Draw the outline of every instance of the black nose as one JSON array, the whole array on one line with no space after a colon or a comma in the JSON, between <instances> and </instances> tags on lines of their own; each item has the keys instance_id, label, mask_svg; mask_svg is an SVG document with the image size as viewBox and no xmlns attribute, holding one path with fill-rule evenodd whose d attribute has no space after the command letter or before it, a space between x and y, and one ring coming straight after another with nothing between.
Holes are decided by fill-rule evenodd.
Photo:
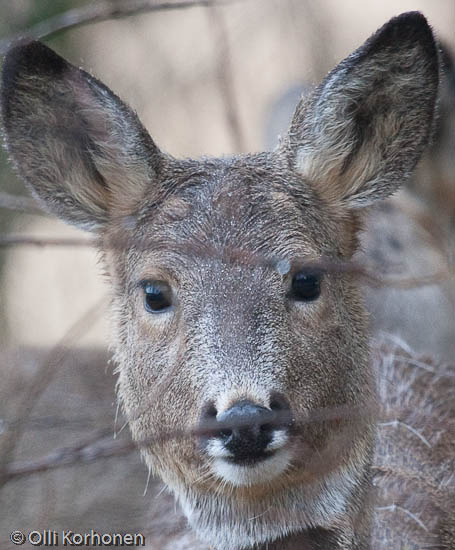
<instances>
[{"instance_id":1,"label":"black nose","mask_svg":"<svg viewBox=\"0 0 455 550\"><path fill-rule=\"evenodd\" d=\"M272 438L272 429L273 412L270 410L246 400L237 403L218 417L219 429L218 437L222 440L225 448L232 453L233 462L242 463L256 461L266 457L265 451Z\"/></svg>"},{"instance_id":2,"label":"black nose","mask_svg":"<svg viewBox=\"0 0 455 550\"><path fill-rule=\"evenodd\" d=\"M230 408L215 418L215 411L212 407L207 410L207 417L211 417L213 430L209 436L219 439L230 454L229 461L239 464L250 464L266 458L273 452L267 452L267 446L271 443L274 431L289 425L289 419L287 415L283 416L282 411L274 408L270 409L257 405L248 400L243 400L236 403Z\"/></svg>"}]
</instances>

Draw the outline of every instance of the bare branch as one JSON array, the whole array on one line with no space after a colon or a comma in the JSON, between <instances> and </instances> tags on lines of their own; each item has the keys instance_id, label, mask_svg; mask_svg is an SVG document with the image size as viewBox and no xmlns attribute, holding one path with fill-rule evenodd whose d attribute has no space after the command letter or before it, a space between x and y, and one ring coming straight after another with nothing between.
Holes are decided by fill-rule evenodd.
<instances>
[{"instance_id":1,"label":"bare branch","mask_svg":"<svg viewBox=\"0 0 455 550\"><path fill-rule=\"evenodd\" d=\"M19 211L34 214L45 215L45 213L38 205L34 199L17 195L7 193L3 192L0 192L0 208Z\"/></svg>"},{"instance_id":2,"label":"bare branch","mask_svg":"<svg viewBox=\"0 0 455 550\"><path fill-rule=\"evenodd\" d=\"M134 442L130 439L120 440L113 439L112 429L104 429L73 445L60 448L42 458L28 461L11 462L5 465L2 474L2 482L5 483L15 478L31 475L67 466L90 462L99 459L120 456L138 449L160 444L170 440L195 437L210 437L221 429L231 429L245 425L241 420L222 423L208 421L204 424L194 429L165 431L155 434L149 438ZM338 445L350 445L351 438L346 435L351 432L353 418L360 418L359 408L354 406L341 405L313 411L300 418L292 420L294 433L303 432L306 426L313 423L348 420L345 433L340 429L341 437L337 442ZM289 413L285 412L277 412L273 421L279 424L290 422ZM362 408L362 421L369 413ZM375 409L373 405L369 414L374 414ZM323 466L328 466L326 461Z\"/></svg>"},{"instance_id":3,"label":"bare branch","mask_svg":"<svg viewBox=\"0 0 455 550\"><path fill-rule=\"evenodd\" d=\"M231 53L224 16L218 5L214 5L207 12L213 35L213 42L217 52L216 61L216 71L220 94L224 104L226 121L234 148L238 152L246 151L244 134L241 125L237 98L235 93Z\"/></svg>"},{"instance_id":4,"label":"bare branch","mask_svg":"<svg viewBox=\"0 0 455 550\"><path fill-rule=\"evenodd\" d=\"M104 430L72 446L64 447L57 449L48 455L40 459L28 461L15 462L8 465L3 474L3 482L22 476L38 473L65 466L94 460L98 458L109 456L117 456L134 450L136 446L132 441L116 441L112 440L112 431Z\"/></svg>"},{"instance_id":5,"label":"bare branch","mask_svg":"<svg viewBox=\"0 0 455 550\"><path fill-rule=\"evenodd\" d=\"M41 22L30 28L0 40L0 55L5 54L11 43L21 38L40 39L47 38L59 32L75 28L84 25L97 23L111 19L124 18L149 12L211 6L227 2L222 0L194 0L159 2L155 0L99 0L81 7L72 9Z\"/></svg>"},{"instance_id":6,"label":"bare branch","mask_svg":"<svg viewBox=\"0 0 455 550\"><path fill-rule=\"evenodd\" d=\"M449 280L454 277L453 270L447 268L428 275L416 277L397 276L391 277L379 277L366 267L354 261L341 261L328 258L322 258L318 260L309 260L305 258L298 259L293 262L292 270L298 270L309 269L318 270L324 273L347 274L357 277L367 284L374 287L387 287L405 290L426 286L437 285ZM255 253L238 249L232 249L222 253L205 244L203 248L196 245L193 247L185 242L182 247L182 253L190 253L203 259L222 259L231 263L253 267L258 266L270 269L277 269L278 264L289 264L286 260L268 257ZM44 247L48 246L61 247L95 247L96 243L91 239L87 238L49 237L37 237L29 235L12 235L0 235L0 249L15 246L21 246ZM116 243L111 243L106 248L120 249L134 248L138 250L158 250L161 246L146 237L142 238L119 237ZM291 269L290 264L287 269Z\"/></svg>"},{"instance_id":7,"label":"bare branch","mask_svg":"<svg viewBox=\"0 0 455 550\"><path fill-rule=\"evenodd\" d=\"M72 344L83 336L92 327L94 322L98 319L103 310L103 306L106 302L105 296L98 302L73 324L57 345L53 347L43 361L38 367L31 383L20 399L17 410L20 411L19 418L15 430L6 433L2 439L0 468L0 487L5 480L5 469L11 458L23 433L25 426L32 412L34 407L52 379L58 367L66 356L71 352Z\"/></svg>"},{"instance_id":8,"label":"bare branch","mask_svg":"<svg viewBox=\"0 0 455 550\"><path fill-rule=\"evenodd\" d=\"M241 420L222 423L208 421L204 424L194 429L166 431L158 433L146 439L136 442L129 439L119 440L113 439L112 428L99 430L87 438L72 445L59 448L42 458L26 461L11 462L4 468L2 481L6 483L16 478L37 474L45 471L92 462L96 460L121 456L142 448L160 444L170 440L181 439L191 437L210 437L221 429L231 429L245 425ZM342 405L316 410L301 417L292 419L293 432L303 434L307 425L315 423L347 420L347 430L339 432L341 437L337 440L337 457L342 446L351 444L350 432L352 420L360 417L364 420L368 417L385 420L389 418L377 408L373 401L367 410L350 405ZM287 412L276 413L276 418L272 421L278 424L290 421ZM323 461L322 469L330 468L328 461ZM376 466L375 471L380 474L381 468ZM314 464L313 468L321 467Z\"/></svg>"},{"instance_id":9,"label":"bare branch","mask_svg":"<svg viewBox=\"0 0 455 550\"><path fill-rule=\"evenodd\" d=\"M8 235L0 236L0 248L5 248L17 246L48 247L48 246L57 247L89 247L94 246L93 241L87 238L77 238L63 237L59 238L51 237L38 237L30 235L17 235L12 234Z\"/></svg>"}]
</instances>

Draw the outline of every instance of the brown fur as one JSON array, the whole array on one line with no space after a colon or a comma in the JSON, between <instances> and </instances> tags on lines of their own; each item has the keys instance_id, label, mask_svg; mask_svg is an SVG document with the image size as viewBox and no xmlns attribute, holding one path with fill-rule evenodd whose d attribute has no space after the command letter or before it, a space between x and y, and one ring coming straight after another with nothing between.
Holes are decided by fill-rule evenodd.
<instances>
[{"instance_id":1,"label":"brown fur","mask_svg":"<svg viewBox=\"0 0 455 550\"><path fill-rule=\"evenodd\" d=\"M276 152L221 159L176 160L160 152L130 109L98 81L70 65L39 43L22 44L13 49L5 61L2 102L8 149L20 173L50 210L72 223L96 229L113 289L114 332L113 343L118 369L118 394L136 441L182 429L192 432L208 404L213 403L219 414L239 399L248 399L268 408L275 392L286 396L295 419L295 429L286 446L287 461L282 472L262 481L235 486L213 470L213 463L192 435L180 441L166 438L141 450L146 461L174 493L199 537L220 550L242 550L271 543L271 547L364 550L370 547L373 501L371 497L376 425L375 373L369 360L369 336L361 292L352 273L325 272L320 297L312 303L296 302L288 297L293 275L308 261L321 258L348 261L355 251L360 215L351 211L391 194L408 176L430 138L438 80L438 56L432 33L423 16L412 12L391 20L360 48L333 70L305 105L299 104L289 134ZM144 311L143 280L166 281L173 291L173 308L157 316Z\"/></svg>"}]
</instances>

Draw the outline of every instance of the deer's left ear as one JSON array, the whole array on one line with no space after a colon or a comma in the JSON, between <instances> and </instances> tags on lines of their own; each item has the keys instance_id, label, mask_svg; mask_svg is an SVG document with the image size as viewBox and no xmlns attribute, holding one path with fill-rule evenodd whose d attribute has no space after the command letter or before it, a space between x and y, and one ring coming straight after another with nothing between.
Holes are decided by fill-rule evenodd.
<instances>
[{"instance_id":1,"label":"deer's left ear","mask_svg":"<svg viewBox=\"0 0 455 550\"><path fill-rule=\"evenodd\" d=\"M438 51L431 29L421 13L411 12L392 19L330 73L306 103L302 101L295 113L288 136L283 147L295 169L302 174L324 199L331 203L352 208L363 206L393 193L413 170L431 136L439 78Z\"/></svg>"}]
</instances>

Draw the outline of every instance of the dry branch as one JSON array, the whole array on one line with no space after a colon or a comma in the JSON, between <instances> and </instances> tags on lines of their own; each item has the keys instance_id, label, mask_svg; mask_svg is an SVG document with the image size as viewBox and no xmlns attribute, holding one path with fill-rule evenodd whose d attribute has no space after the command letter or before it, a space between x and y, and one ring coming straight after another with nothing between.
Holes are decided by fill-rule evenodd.
<instances>
[{"instance_id":1,"label":"dry branch","mask_svg":"<svg viewBox=\"0 0 455 550\"><path fill-rule=\"evenodd\" d=\"M424 276L413 277L399 276L389 277L381 277L374 274L366 267L354 261L340 261L323 258L314 261L303 258L294 260L292 270L317 270L324 273L343 274L351 275L359 278L366 284L373 287L390 287L404 290L440 284L455 277L452 269L446 268ZM203 249L185 244L182 248L182 253L190 252L202 259L224 260L229 262L252 267L259 266L271 269L277 269L278 264L288 262L279 258L271 258L238 249L228 251L228 258L207 246ZM15 246L48 247L95 247L96 243L91 239L86 238L50 237L38 237L30 235L17 235L12 234L0 236L0 249ZM139 239L119 238L117 243L111 243L111 248L122 250L130 247L139 250L157 250L157 245L146 238ZM290 264L287 270L291 270Z\"/></svg>"},{"instance_id":2,"label":"dry branch","mask_svg":"<svg viewBox=\"0 0 455 550\"><path fill-rule=\"evenodd\" d=\"M212 29L213 41L216 52L216 71L220 95L223 100L227 127L229 130L234 149L238 152L242 152L246 150L245 139L240 120L238 102L235 91L234 84L231 50L229 45L228 34L224 17L222 12L217 5L215 5L207 10L210 25Z\"/></svg>"},{"instance_id":3,"label":"dry branch","mask_svg":"<svg viewBox=\"0 0 455 550\"><path fill-rule=\"evenodd\" d=\"M227 2L220 0L192 0L168 2L158 2L154 0L99 0L81 7L72 9L41 22L30 28L0 40L0 55L5 54L11 43L22 38L39 39L47 38L59 32L75 28L84 25L97 23L111 19L123 18L137 15L148 12L173 10L197 7L207 7Z\"/></svg>"},{"instance_id":4,"label":"dry branch","mask_svg":"<svg viewBox=\"0 0 455 550\"><path fill-rule=\"evenodd\" d=\"M101 457L110 456L116 456L133 450L136 446L130 441L118 441L112 440L112 434L107 430L103 430L72 446L64 447L57 449L48 455L42 458L28 461L15 462L8 465L4 471L2 481L5 482L18 477L42 472L61 467L83 462L87 462Z\"/></svg>"},{"instance_id":5,"label":"dry branch","mask_svg":"<svg viewBox=\"0 0 455 550\"><path fill-rule=\"evenodd\" d=\"M17 409L19 411L17 424L15 430L9 431L2 437L0 451L0 488L5 479L7 465L10 461L20 440L28 420L33 410L39 399L50 383L63 359L71 352L72 345L88 332L99 317L106 302L106 298L104 297L98 302L73 324L58 344L54 346L41 364L37 368L32 380L27 389L21 397Z\"/></svg>"},{"instance_id":6,"label":"dry branch","mask_svg":"<svg viewBox=\"0 0 455 550\"><path fill-rule=\"evenodd\" d=\"M121 456L142 448L159 444L171 440L191 437L212 436L221 429L232 429L243 425L242 420L222 423L207 421L204 425L188 430L177 430L162 432L144 440L135 442L129 439L119 440L113 439L112 428L99 430L87 438L72 445L59 448L42 458L25 461L10 462L4 469L2 479L4 483L20 477L38 474L42 472L91 462L96 460ZM313 411L307 415L292 420L294 433L303 432L308 424L352 419L371 414L377 421L381 420L385 421L389 420L388 416L376 408L376 404L372 403L369 411L353 406L343 405ZM350 445L349 427L345 434L337 441L338 445ZM280 424L284 421L289 421L288 413L277 414L273 422ZM380 468L376 468L376 472L380 472Z\"/></svg>"},{"instance_id":7,"label":"dry branch","mask_svg":"<svg viewBox=\"0 0 455 550\"><path fill-rule=\"evenodd\" d=\"M46 471L93 461L98 459L115 457L127 454L137 449L159 444L171 440L192 437L211 437L221 429L231 429L245 425L241 420L222 423L215 421L207 421L196 429L164 431L142 441L120 440L113 439L112 429L104 429L73 445L59 448L42 458L28 461L11 462L5 465L2 472L2 484L16 478L36 474ZM338 421L342 419L348 420L360 417L360 411L357 407L341 405L313 411L307 415L293 420L294 432L303 431L308 424L323 422ZM273 421L280 425L284 422L289 422L288 412L278 413ZM340 439L338 443L348 445L351 440L346 433L344 438ZM375 407L371 406L370 414L375 414ZM363 419L369 412L362 410ZM347 430L350 434L350 425Z\"/></svg>"},{"instance_id":8,"label":"dry branch","mask_svg":"<svg viewBox=\"0 0 455 550\"><path fill-rule=\"evenodd\" d=\"M6 248L18 246L47 247L49 246L54 247L90 247L94 245L91 239L84 238L54 237L38 237L31 235L20 235L8 234L0 237L0 248Z\"/></svg>"},{"instance_id":9,"label":"dry branch","mask_svg":"<svg viewBox=\"0 0 455 550\"><path fill-rule=\"evenodd\" d=\"M45 212L39 207L34 199L17 195L7 193L3 192L0 192L0 208L3 208L32 214L45 215Z\"/></svg>"}]
</instances>

